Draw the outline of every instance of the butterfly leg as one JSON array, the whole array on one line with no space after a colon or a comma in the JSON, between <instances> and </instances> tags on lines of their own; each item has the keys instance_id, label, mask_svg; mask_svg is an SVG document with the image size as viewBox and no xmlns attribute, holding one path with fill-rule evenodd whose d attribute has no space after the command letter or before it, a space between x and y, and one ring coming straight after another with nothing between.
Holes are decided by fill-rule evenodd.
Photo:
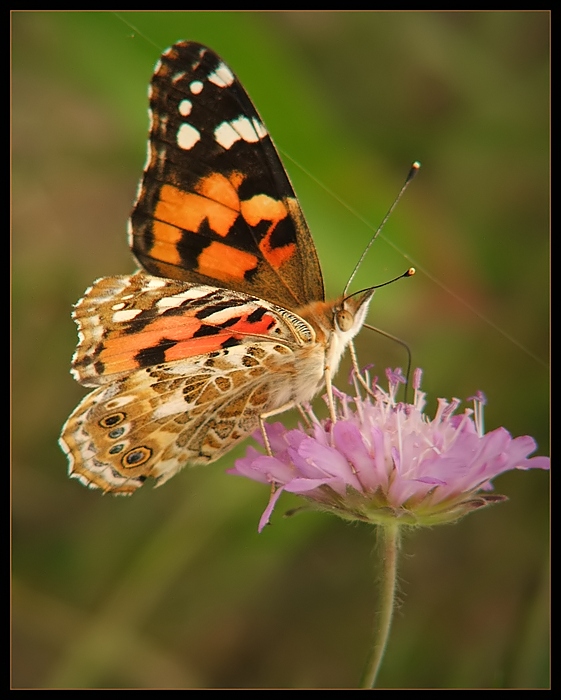
<instances>
[{"instance_id":1,"label":"butterfly leg","mask_svg":"<svg viewBox=\"0 0 561 700\"><path fill-rule=\"evenodd\" d=\"M349 350L351 358L353 369L354 375L356 379L370 396L374 396L374 393L365 380L362 373L359 368L357 354L354 345L353 341L349 341Z\"/></svg>"},{"instance_id":2,"label":"butterfly leg","mask_svg":"<svg viewBox=\"0 0 561 700\"><path fill-rule=\"evenodd\" d=\"M259 416L259 420L260 428L266 450L269 456L273 456L268 437L266 432L265 415Z\"/></svg>"},{"instance_id":3,"label":"butterfly leg","mask_svg":"<svg viewBox=\"0 0 561 700\"><path fill-rule=\"evenodd\" d=\"M309 428L313 427L312 426L312 423L310 419L306 413L302 405L298 404L296 407L299 411L303 420L305 425Z\"/></svg>"},{"instance_id":4,"label":"butterfly leg","mask_svg":"<svg viewBox=\"0 0 561 700\"><path fill-rule=\"evenodd\" d=\"M281 413L294 407L294 403L290 402L273 410L259 415L259 420L260 428L267 453L269 456L273 456L272 451L268 437L266 431L266 419L272 417Z\"/></svg>"},{"instance_id":5,"label":"butterfly leg","mask_svg":"<svg viewBox=\"0 0 561 700\"><path fill-rule=\"evenodd\" d=\"M325 366L324 371L325 384L328 404L329 411L332 424L336 424L337 420L335 411L335 407L333 395L332 374L329 366Z\"/></svg>"}]
</instances>

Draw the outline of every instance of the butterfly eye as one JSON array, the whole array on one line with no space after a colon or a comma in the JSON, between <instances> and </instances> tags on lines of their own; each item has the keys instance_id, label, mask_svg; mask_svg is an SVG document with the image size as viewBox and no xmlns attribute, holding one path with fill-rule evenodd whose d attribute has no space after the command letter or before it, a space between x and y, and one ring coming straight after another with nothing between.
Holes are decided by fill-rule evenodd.
<instances>
[{"instance_id":1,"label":"butterfly eye","mask_svg":"<svg viewBox=\"0 0 561 700\"><path fill-rule=\"evenodd\" d=\"M335 312L335 318L336 326L343 332L347 332L352 328L354 321L354 316L346 309L339 308Z\"/></svg>"}]
</instances>

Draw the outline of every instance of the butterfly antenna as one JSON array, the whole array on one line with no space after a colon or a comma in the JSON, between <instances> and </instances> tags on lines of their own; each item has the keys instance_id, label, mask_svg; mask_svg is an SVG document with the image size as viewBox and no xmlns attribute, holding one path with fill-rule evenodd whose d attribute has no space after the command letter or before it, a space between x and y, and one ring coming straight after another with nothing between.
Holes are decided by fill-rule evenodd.
<instances>
[{"instance_id":1,"label":"butterfly antenna","mask_svg":"<svg viewBox=\"0 0 561 700\"><path fill-rule=\"evenodd\" d=\"M403 278L414 276L416 274L416 270L414 267L410 267L403 273L397 276L392 279L385 282L362 289L343 297L341 303L351 298L383 287L392 284L397 281Z\"/></svg>"},{"instance_id":2,"label":"butterfly antenna","mask_svg":"<svg viewBox=\"0 0 561 700\"><path fill-rule=\"evenodd\" d=\"M412 357L411 350L408 344L400 338L381 329L375 326L365 323L364 327L379 334L400 345L407 352L407 363L405 376L404 397L404 402L408 403L408 395L410 382L412 363Z\"/></svg>"},{"instance_id":3,"label":"butterfly antenna","mask_svg":"<svg viewBox=\"0 0 561 700\"><path fill-rule=\"evenodd\" d=\"M398 203L409 184L422 165L416 160L412 165L404 182L397 196L392 204L364 250L350 276L343 292L344 298L357 272L368 252L371 246L378 236Z\"/></svg>"}]
</instances>

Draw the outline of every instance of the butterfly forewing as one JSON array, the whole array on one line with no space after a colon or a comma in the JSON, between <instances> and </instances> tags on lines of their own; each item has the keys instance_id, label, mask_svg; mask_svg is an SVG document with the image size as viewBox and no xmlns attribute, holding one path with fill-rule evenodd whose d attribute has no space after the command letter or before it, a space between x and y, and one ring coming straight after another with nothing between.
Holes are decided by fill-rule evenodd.
<instances>
[{"instance_id":1,"label":"butterfly forewing","mask_svg":"<svg viewBox=\"0 0 561 700\"><path fill-rule=\"evenodd\" d=\"M73 316L78 326L80 342L73 358L73 373L77 381L87 386L96 386L112 382L135 371L165 363L221 352L239 345L270 341L294 350L313 341L313 332L302 319L266 301L224 288L190 285L178 281L153 277L140 272L134 275L103 278L96 281L76 306Z\"/></svg>"},{"instance_id":2,"label":"butterfly forewing","mask_svg":"<svg viewBox=\"0 0 561 700\"><path fill-rule=\"evenodd\" d=\"M132 250L141 265L152 274L195 283L219 285L258 296L288 308L294 308L324 298L322 276L314 244L286 173L258 114L244 89L230 70L214 52L200 44L180 42L164 53L153 76L150 92L151 121L148 162L130 224Z\"/></svg>"}]
</instances>

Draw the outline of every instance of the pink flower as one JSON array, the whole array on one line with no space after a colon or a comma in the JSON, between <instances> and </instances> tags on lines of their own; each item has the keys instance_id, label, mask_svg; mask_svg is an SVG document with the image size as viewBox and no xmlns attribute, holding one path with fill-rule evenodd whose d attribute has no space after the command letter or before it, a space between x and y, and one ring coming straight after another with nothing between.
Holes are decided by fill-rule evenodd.
<instances>
[{"instance_id":1,"label":"pink flower","mask_svg":"<svg viewBox=\"0 0 561 700\"><path fill-rule=\"evenodd\" d=\"M536 442L528 436L514 438L502 427L485 434L483 428L483 410L484 398L481 394L472 398L474 409L466 408L463 413L456 414L460 401L439 399L435 416L431 419L424 413L425 395L420 389L421 370L414 372L414 398L412 404L397 402L396 396L399 385L405 381L400 370L387 370L388 392L375 383L372 397L348 396L335 390L336 422L318 419L310 406L303 409L311 427L287 430L280 422L266 427L272 455L264 455L251 447L229 472L272 485L272 494L259 524L260 532L267 523L281 492L288 491L303 496L311 506L333 512L346 519L382 523L397 519L402 525L430 525L453 521L473 510L506 499L502 496L488 493L492 488L491 480L503 472L513 469L549 469L549 457L528 457L536 448Z\"/></svg>"}]
</instances>

